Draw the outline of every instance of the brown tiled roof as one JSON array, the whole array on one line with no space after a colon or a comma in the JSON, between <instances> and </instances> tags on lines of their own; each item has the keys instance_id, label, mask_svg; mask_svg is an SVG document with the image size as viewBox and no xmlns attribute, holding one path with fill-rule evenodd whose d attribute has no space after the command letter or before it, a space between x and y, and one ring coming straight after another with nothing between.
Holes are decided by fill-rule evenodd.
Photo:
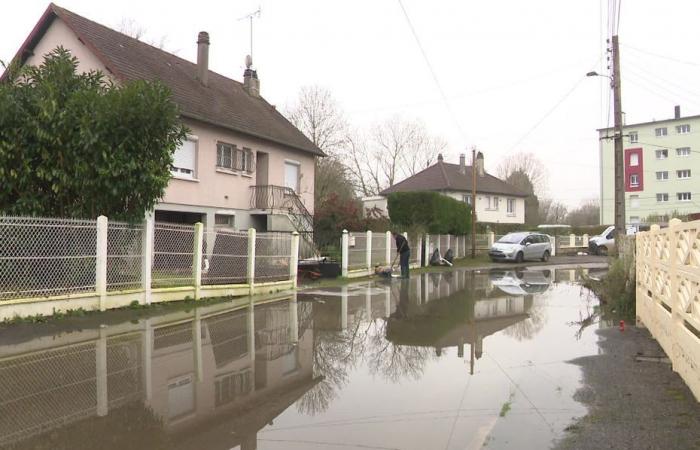
<instances>
[{"instance_id":1,"label":"brown tiled roof","mask_svg":"<svg viewBox=\"0 0 700 450\"><path fill-rule=\"evenodd\" d=\"M243 84L209 70L208 86L203 86L196 78L196 64L130 37L50 3L43 16L23 45L15 58L23 62L56 17L60 18L101 61L119 81L139 80L160 80L171 89L173 101L178 104L183 116L318 155L323 156L323 152L316 146L271 105L261 97L253 97L244 90Z\"/></svg>"},{"instance_id":2,"label":"brown tiled roof","mask_svg":"<svg viewBox=\"0 0 700 450\"><path fill-rule=\"evenodd\" d=\"M379 194L384 195L396 192L429 191L455 191L472 192L472 166L465 166L464 173L460 173L460 165L438 161L437 163L410 177L384 190ZM487 173L482 177L477 177L477 192L485 194L495 194L519 197L527 197L527 194L513 187L496 177Z\"/></svg>"}]
</instances>

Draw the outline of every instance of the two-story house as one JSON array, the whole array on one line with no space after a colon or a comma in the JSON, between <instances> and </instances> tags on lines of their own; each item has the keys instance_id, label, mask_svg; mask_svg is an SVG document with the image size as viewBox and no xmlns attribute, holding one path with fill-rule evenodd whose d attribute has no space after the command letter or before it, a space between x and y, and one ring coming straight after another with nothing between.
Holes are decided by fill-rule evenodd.
<instances>
[{"instance_id":1,"label":"two-story house","mask_svg":"<svg viewBox=\"0 0 700 450\"><path fill-rule=\"evenodd\" d=\"M199 33L197 41L197 63L191 62L104 26L51 3L14 57L21 64L40 65L46 54L59 46L66 48L79 60L79 71L100 70L116 83L124 83L136 80L159 80L171 89L173 101L179 106L183 123L191 130L187 139L175 152L171 180L155 209L155 220L184 223L203 222L208 229L219 226L241 229L250 227L271 231L310 231L314 206L314 176L315 158L325 156L322 152L260 95L260 82L249 57L242 84L208 69L210 38L207 32Z\"/></svg>"},{"instance_id":2,"label":"two-story house","mask_svg":"<svg viewBox=\"0 0 700 450\"><path fill-rule=\"evenodd\" d=\"M680 106L675 106L674 118L641 123L623 125L624 178L625 194L625 223L630 224L647 223L657 221L666 222L673 213L684 215L700 212L700 140L697 133L700 128L700 116L681 117ZM607 224L614 223L614 128L599 129L600 147L601 223Z\"/></svg>"},{"instance_id":3,"label":"two-story house","mask_svg":"<svg viewBox=\"0 0 700 450\"><path fill-rule=\"evenodd\" d=\"M378 196L362 198L365 211L373 210L380 214L388 216L387 207L387 195L396 192L435 191L471 205L473 184L472 177L473 170L471 166L466 166L466 156L461 154L459 164L445 163L441 153L436 163L380 192ZM479 153L476 160L476 211L478 223L500 223L523 224L525 220L525 202L526 194L485 171L483 155Z\"/></svg>"}]
</instances>

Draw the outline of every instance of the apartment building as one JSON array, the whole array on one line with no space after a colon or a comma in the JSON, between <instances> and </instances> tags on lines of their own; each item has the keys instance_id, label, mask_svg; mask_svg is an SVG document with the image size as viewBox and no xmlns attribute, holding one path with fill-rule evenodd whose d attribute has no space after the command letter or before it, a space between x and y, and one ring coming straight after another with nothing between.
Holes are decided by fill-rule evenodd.
<instances>
[{"instance_id":1,"label":"apartment building","mask_svg":"<svg viewBox=\"0 0 700 450\"><path fill-rule=\"evenodd\" d=\"M625 205L625 219L627 224L666 222L673 213L684 215L700 212L700 116L681 117L680 106L676 106L673 118L633 124L624 124L623 131ZM598 129L600 141L600 193L601 212L600 220L602 224L614 223L614 128L609 128Z\"/></svg>"}]
</instances>

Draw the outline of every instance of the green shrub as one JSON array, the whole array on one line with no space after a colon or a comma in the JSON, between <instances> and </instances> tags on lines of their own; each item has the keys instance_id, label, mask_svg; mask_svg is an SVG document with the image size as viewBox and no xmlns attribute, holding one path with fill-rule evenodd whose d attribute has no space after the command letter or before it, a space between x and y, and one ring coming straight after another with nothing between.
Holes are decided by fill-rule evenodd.
<instances>
[{"instance_id":1,"label":"green shrub","mask_svg":"<svg viewBox=\"0 0 700 450\"><path fill-rule=\"evenodd\" d=\"M401 192L388 195L388 211L392 224L407 229L422 231L432 234L465 234L469 232L471 223L471 208L465 203L435 192Z\"/></svg>"},{"instance_id":2,"label":"green shrub","mask_svg":"<svg viewBox=\"0 0 700 450\"><path fill-rule=\"evenodd\" d=\"M591 279L585 280L584 285L592 290L609 310L617 315L624 316L634 316L636 308L635 273L634 268L630 265L634 265L634 259L627 257L615 257L610 259L609 269L607 273L600 281Z\"/></svg>"}]
</instances>

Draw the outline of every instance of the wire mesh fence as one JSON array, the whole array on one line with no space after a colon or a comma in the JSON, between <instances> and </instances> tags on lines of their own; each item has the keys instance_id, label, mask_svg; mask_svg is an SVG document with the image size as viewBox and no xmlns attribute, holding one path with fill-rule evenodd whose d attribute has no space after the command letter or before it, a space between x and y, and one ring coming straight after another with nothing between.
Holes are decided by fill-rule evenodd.
<instances>
[{"instance_id":1,"label":"wire mesh fence","mask_svg":"<svg viewBox=\"0 0 700 450\"><path fill-rule=\"evenodd\" d=\"M202 254L205 260L202 276L202 284L207 285L247 283L248 239L248 233L219 229L204 233Z\"/></svg>"},{"instance_id":2,"label":"wire mesh fence","mask_svg":"<svg viewBox=\"0 0 700 450\"><path fill-rule=\"evenodd\" d=\"M136 289L141 287L142 271L142 261L143 227L130 225L126 223L109 222L107 236L107 290L113 290Z\"/></svg>"},{"instance_id":3,"label":"wire mesh fence","mask_svg":"<svg viewBox=\"0 0 700 450\"><path fill-rule=\"evenodd\" d=\"M367 249L367 234L363 232L356 233L350 232L348 238L348 267L351 269L363 268L367 267L366 251Z\"/></svg>"},{"instance_id":4,"label":"wire mesh fence","mask_svg":"<svg viewBox=\"0 0 700 450\"><path fill-rule=\"evenodd\" d=\"M387 242L386 233L381 233L377 232L372 234L371 259L371 267L379 266L383 266L387 264L386 257Z\"/></svg>"},{"instance_id":5,"label":"wire mesh fence","mask_svg":"<svg viewBox=\"0 0 700 450\"><path fill-rule=\"evenodd\" d=\"M291 235L288 233L259 233L256 235L255 268L255 282L267 282L287 280L290 278L291 250Z\"/></svg>"},{"instance_id":6,"label":"wire mesh fence","mask_svg":"<svg viewBox=\"0 0 700 450\"><path fill-rule=\"evenodd\" d=\"M420 235L413 233L409 233L408 240L410 251L409 264L416 264L420 263L421 257L420 259L421 245L421 239Z\"/></svg>"},{"instance_id":7,"label":"wire mesh fence","mask_svg":"<svg viewBox=\"0 0 700 450\"><path fill-rule=\"evenodd\" d=\"M12 217L0 217L0 301L21 298L33 298L90 292L95 290L96 252L96 221Z\"/></svg>"},{"instance_id":8,"label":"wire mesh fence","mask_svg":"<svg viewBox=\"0 0 700 450\"><path fill-rule=\"evenodd\" d=\"M183 225L157 222L154 226L154 241L152 273L152 281L153 287L189 286L194 284L193 264L195 232L194 225Z\"/></svg>"},{"instance_id":9,"label":"wire mesh fence","mask_svg":"<svg viewBox=\"0 0 700 450\"><path fill-rule=\"evenodd\" d=\"M137 333L112 337L107 340L107 387L109 408L114 408L140 398L142 390L142 346L141 334Z\"/></svg>"}]
</instances>

